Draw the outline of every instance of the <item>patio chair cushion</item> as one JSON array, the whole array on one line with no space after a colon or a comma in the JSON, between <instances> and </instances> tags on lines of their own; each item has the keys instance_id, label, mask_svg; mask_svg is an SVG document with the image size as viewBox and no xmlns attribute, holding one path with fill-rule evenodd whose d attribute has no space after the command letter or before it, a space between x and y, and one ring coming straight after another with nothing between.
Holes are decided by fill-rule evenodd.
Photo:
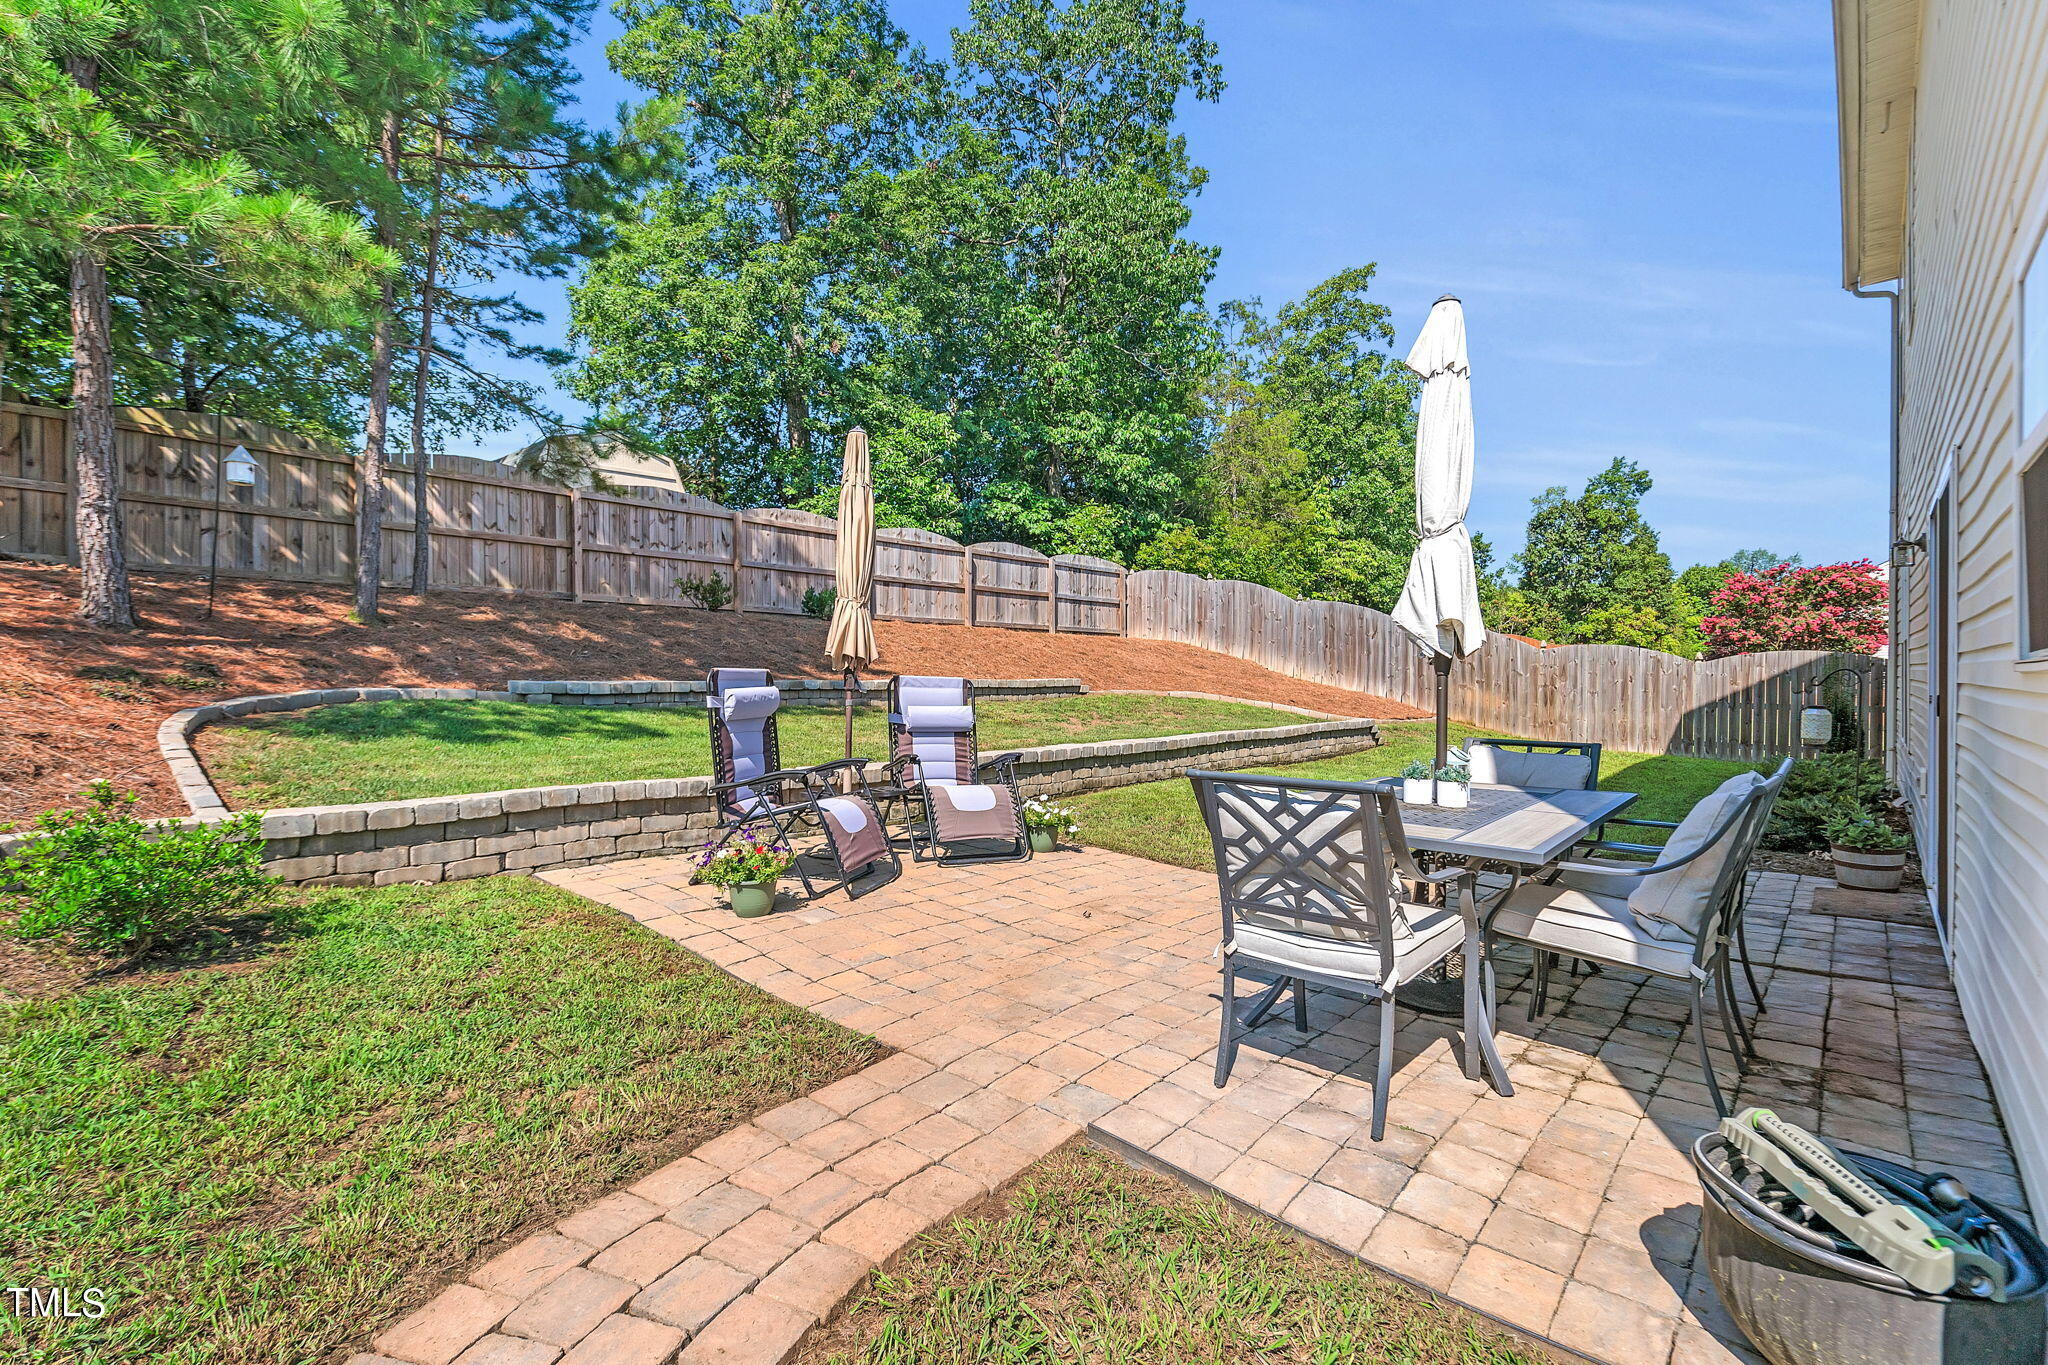
<instances>
[{"instance_id":1,"label":"patio chair cushion","mask_svg":"<svg viewBox=\"0 0 2048 1365\"><path fill-rule=\"evenodd\" d=\"M828 836L843 868L850 872L869 865L887 856L889 851L885 830L879 815L868 801L855 797L836 796L819 799L818 805L824 817Z\"/></svg>"},{"instance_id":2,"label":"patio chair cushion","mask_svg":"<svg viewBox=\"0 0 2048 1365\"><path fill-rule=\"evenodd\" d=\"M1012 791L1005 786L946 784L930 793L932 815L940 843L980 840L1013 841L1019 839L1019 817Z\"/></svg>"},{"instance_id":3,"label":"patio chair cushion","mask_svg":"<svg viewBox=\"0 0 2048 1365\"><path fill-rule=\"evenodd\" d=\"M1627 898L1630 909L1649 932L1659 938L1689 944L1697 936L1710 911L1716 883L1729 857L1734 854L1734 829L1730 829L1718 846L1680 867L1637 879ZM1737 773L1693 807L1672 832L1660 861L1677 859L1701 847L1715 831L1766 779L1753 772Z\"/></svg>"},{"instance_id":4,"label":"patio chair cushion","mask_svg":"<svg viewBox=\"0 0 2048 1365\"><path fill-rule=\"evenodd\" d=\"M1225 952L1249 955L1263 962L1353 980L1377 982L1410 980L1463 943L1463 919L1454 906L1400 905L1404 920L1395 937L1395 970L1391 977L1383 973L1376 943L1342 935L1333 926L1284 920L1276 916L1256 915L1240 918L1234 926L1234 937Z\"/></svg>"},{"instance_id":5,"label":"patio chair cushion","mask_svg":"<svg viewBox=\"0 0 2048 1365\"><path fill-rule=\"evenodd\" d=\"M1584 754L1528 752L1501 748L1483 743L1473 743L1468 748L1469 765L1473 782L1536 789L1577 790L1587 786L1591 771L1589 758Z\"/></svg>"},{"instance_id":6,"label":"patio chair cushion","mask_svg":"<svg viewBox=\"0 0 2048 1365\"><path fill-rule=\"evenodd\" d=\"M1524 884L1490 917L1489 932L1564 953L1632 967L1669 977L1688 978L1691 970L1693 945L1659 939L1633 914L1626 899L1584 890L1561 882L1556 884Z\"/></svg>"}]
</instances>

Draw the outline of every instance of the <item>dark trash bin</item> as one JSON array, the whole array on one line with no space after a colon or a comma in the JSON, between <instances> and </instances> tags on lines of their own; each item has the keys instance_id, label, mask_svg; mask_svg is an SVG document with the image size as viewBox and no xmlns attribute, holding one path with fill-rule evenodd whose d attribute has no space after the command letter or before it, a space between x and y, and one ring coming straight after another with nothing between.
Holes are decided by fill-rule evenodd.
<instances>
[{"instance_id":1,"label":"dark trash bin","mask_svg":"<svg viewBox=\"0 0 2048 1365\"><path fill-rule=\"evenodd\" d=\"M1722 1302L1755 1347L1774 1365L2042 1365L2047 1345L2048 1250L2023 1222L1987 1201L1968 1199L1963 1210L1996 1219L2016 1243L2018 1264L2003 1302L1957 1294L1923 1294L1888 1269L1826 1232L1784 1217L1750 1192L1729 1170L1730 1145L1716 1132L1695 1142L1691 1155L1703 1185L1702 1255ZM1903 1181L1922 1189L1930 1177L1871 1156L1842 1153L1865 1179Z\"/></svg>"}]
</instances>

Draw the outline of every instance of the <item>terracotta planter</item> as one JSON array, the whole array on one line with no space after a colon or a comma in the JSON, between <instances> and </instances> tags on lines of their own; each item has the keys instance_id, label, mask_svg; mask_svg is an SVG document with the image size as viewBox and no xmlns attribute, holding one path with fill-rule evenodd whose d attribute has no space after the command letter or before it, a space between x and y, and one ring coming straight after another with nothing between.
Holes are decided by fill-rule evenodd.
<instances>
[{"instance_id":1,"label":"terracotta planter","mask_svg":"<svg viewBox=\"0 0 2048 1365\"><path fill-rule=\"evenodd\" d=\"M1834 846L1831 853L1838 885L1843 887L1881 891L1895 891L1900 887L1908 854L1906 850L1857 850Z\"/></svg>"},{"instance_id":2,"label":"terracotta planter","mask_svg":"<svg viewBox=\"0 0 2048 1365\"><path fill-rule=\"evenodd\" d=\"M729 905L736 916L750 918L765 915L773 909L776 896L776 883L772 881L736 883L728 887Z\"/></svg>"}]
</instances>

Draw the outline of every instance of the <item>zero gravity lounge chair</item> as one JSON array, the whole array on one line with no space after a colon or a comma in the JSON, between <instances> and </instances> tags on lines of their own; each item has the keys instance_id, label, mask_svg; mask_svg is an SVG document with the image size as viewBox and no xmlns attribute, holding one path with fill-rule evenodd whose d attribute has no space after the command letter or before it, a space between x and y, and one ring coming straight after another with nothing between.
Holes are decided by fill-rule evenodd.
<instances>
[{"instance_id":1,"label":"zero gravity lounge chair","mask_svg":"<svg viewBox=\"0 0 2048 1365\"><path fill-rule=\"evenodd\" d=\"M903 801L910 809L906 823L914 859L951 864L1029 859L1030 846L1014 769L1021 755L1014 752L983 760L978 756L972 682L958 677L897 676L888 685L889 785L877 794L884 802Z\"/></svg>"},{"instance_id":2,"label":"zero gravity lounge chair","mask_svg":"<svg viewBox=\"0 0 2048 1365\"><path fill-rule=\"evenodd\" d=\"M722 833L710 847L714 850L745 834L760 838L764 826L797 854L792 867L811 898L842 887L853 898L895 879L902 868L879 811L860 776L866 760L842 760L806 768L781 769L777 719L782 697L766 670L713 669L706 682L714 774L712 792ZM839 773L851 771L854 791L842 795L833 785Z\"/></svg>"}]
</instances>

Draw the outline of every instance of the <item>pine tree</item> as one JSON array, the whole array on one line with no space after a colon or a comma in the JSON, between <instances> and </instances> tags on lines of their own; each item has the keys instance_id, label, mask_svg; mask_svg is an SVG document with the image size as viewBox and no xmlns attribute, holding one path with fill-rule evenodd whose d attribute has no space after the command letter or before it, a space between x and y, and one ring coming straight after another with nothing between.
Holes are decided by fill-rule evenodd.
<instances>
[{"instance_id":1,"label":"pine tree","mask_svg":"<svg viewBox=\"0 0 2048 1365\"><path fill-rule=\"evenodd\" d=\"M100 626L128 629L135 624L123 549L112 410L115 394L110 267L144 257L159 270L181 269L292 299L303 310L343 313L366 280L393 263L369 243L356 222L286 188L266 187L242 151L263 139L266 124L301 108L335 75L348 28L334 9L306 6L283 17L264 5L197 6L129 0L74 7L0 1L0 247L64 262L69 297L77 543L82 572L82 616Z\"/></svg>"}]
</instances>

